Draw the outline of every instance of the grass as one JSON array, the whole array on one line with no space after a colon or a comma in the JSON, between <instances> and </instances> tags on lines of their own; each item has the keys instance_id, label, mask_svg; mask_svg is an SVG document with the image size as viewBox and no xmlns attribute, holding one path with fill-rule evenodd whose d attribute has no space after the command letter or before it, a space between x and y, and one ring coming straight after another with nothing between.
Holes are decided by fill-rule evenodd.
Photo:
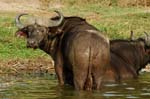
<instances>
[{"instance_id":1,"label":"grass","mask_svg":"<svg viewBox=\"0 0 150 99\"><path fill-rule=\"evenodd\" d=\"M67 8L63 9L63 13L64 12L70 15L71 12L71 15L75 15L75 14L82 17L86 18L88 22L97 27L98 29L103 31L106 32L110 39L114 39L118 38L125 39L129 38L130 32L132 29L135 33L135 36L136 38L142 35L144 31L149 32L150 28L150 22L149 24L150 18L150 13L147 11L150 11L150 9L149 8L125 7L116 7L118 6L111 7L113 6L107 7L102 7L98 4L91 4L86 6L73 6L68 9Z\"/></svg>"},{"instance_id":2,"label":"grass","mask_svg":"<svg viewBox=\"0 0 150 99\"><path fill-rule=\"evenodd\" d=\"M103 7L98 4L87 4L83 6L77 5L69 6L65 6L62 8L57 9L61 11L67 16L76 15L87 19L87 21L96 27L100 30L104 31L110 39L116 39L120 38L125 39L129 38L130 32L132 29L135 33L135 37L137 37L144 34L142 33L145 31L149 32L150 30L150 13L148 13L148 10L150 9L131 7L127 8L117 7L118 6L110 7ZM2 60L15 59L34 58L40 56L48 57L47 56L43 51L37 50L27 49L26 47L26 43L24 39L22 39L15 37L15 32L17 29L14 22L14 18L16 14L17 13L0 13L0 59ZM52 10L51 8L50 11Z\"/></svg>"},{"instance_id":3,"label":"grass","mask_svg":"<svg viewBox=\"0 0 150 99\"><path fill-rule=\"evenodd\" d=\"M135 34L134 35L136 38L142 35L143 35L144 31L149 32L150 28L149 26L150 26L149 22L150 20L150 13L141 13L143 12L138 13L128 14L116 16L112 16L108 18L102 18L98 24L97 21L93 21L93 24L96 24L96 27L106 32L108 36L112 39L116 39L118 38L125 39L129 38L130 32L132 30L133 30Z\"/></svg>"}]
</instances>

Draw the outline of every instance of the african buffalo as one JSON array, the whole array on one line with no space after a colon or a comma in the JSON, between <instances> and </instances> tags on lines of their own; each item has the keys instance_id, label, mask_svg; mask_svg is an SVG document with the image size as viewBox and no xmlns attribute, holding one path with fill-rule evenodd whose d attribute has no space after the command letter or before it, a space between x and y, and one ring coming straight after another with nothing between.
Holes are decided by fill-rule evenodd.
<instances>
[{"instance_id":1,"label":"african buffalo","mask_svg":"<svg viewBox=\"0 0 150 99\"><path fill-rule=\"evenodd\" d=\"M150 61L150 36L147 35L143 38L139 38L135 40L134 41L132 36L131 38L133 39L129 40L111 40L110 42L111 66L106 70L105 79L106 82L110 80L113 81L120 81L124 79L137 78L140 70L146 66ZM132 33L131 36L133 35Z\"/></svg>"},{"instance_id":2,"label":"african buffalo","mask_svg":"<svg viewBox=\"0 0 150 99\"><path fill-rule=\"evenodd\" d=\"M32 22L32 24L24 25L21 22L19 18L25 14L21 14L17 16L16 17L16 24L19 29L16 33L18 35L25 35L27 39L27 47L37 49L35 48L39 48L47 53L52 56L53 59L55 63L55 69L59 82L60 85L69 84L74 85L76 90L87 90L96 89L96 90L100 89L102 80L107 66L109 66L110 60L110 50L109 39L93 26L87 23L86 20L79 17L64 17L61 12L55 11L59 16L48 19L46 24L38 22L38 18L35 22Z\"/></svg>"}]
</instances>

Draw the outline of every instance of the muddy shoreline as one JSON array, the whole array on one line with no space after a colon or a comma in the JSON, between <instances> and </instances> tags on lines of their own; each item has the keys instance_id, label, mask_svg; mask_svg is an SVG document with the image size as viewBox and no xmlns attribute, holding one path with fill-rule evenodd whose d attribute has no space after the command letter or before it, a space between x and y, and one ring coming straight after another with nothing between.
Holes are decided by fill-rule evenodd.
<instances>
[{"instance_id":1,"label":"muddy shoreline","mask_svg":"<svg viewBox=\"0 0 150 99\"><path fill-rule=\"evenodd\" d=\"M36 57L38 58L30 59L22 59L6 60L8 61L4 60L0 60L0 75L6 74L9 75L17 75L32 74L44 74L55 75L54 64L53 60L49 58L45 57ZM148 65L143 69L142 68L141 72L150 72L150 65Z\"/></svg>"},{"instance_id":2,"label":"muddy shoreline","mask_svg":"<svg viewBox=\"0 0 150 99\"><path fill-rule=\"evenodd\" d=\"M9 74L13 75L22 74L27 74L44 73L55 74L54 69L54 63L52 59L40 57L38 57L34 59L22 59L6 60L8 61L4 60L0 60L0 74Z\"/></svg>"}]
</instances>

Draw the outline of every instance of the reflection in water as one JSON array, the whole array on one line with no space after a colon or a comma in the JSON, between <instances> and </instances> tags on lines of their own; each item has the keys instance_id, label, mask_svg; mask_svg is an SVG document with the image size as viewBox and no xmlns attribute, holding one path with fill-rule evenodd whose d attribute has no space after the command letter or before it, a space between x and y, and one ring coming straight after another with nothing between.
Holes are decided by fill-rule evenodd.
<instances>
[{"instance_id":1,"label":"reflection in water","mask_svg":"<svg viewBox=\"0 0 150 99\"><path fill-rule=\"evenodd\" d=\"M131 80L116 84L106 84L104 88L100 91L92 91L94 92L82 91L78 92L74 90L71 86L67 86L63 87L57 86L57 82L56 78L48 75L38 76L37 75L23 76L16 77L7 75L3 76L1 76L0 81L0 99L111 99L147 99L145 98L150 99L150 74L148 73L144 73L136 80Z\"/></svg>"}]
</instances>

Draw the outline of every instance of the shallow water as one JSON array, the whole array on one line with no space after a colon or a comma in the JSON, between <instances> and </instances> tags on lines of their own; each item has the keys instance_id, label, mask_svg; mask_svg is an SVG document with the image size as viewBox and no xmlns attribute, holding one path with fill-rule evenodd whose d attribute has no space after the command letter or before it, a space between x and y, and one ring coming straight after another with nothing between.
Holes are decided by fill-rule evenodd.
<instances>
[{"instance_id":1,"label":"shallow water","mask_svg":"<svg viewBox=\"0 0 150 99\"><path fill-rule=\"evenodd\" d=\"M48 75L39 76L39 75L18 76L13 76L7 75L1 76L0 81L0 99L150 99L150 73L144 73L139 76L139 79L135 80L131 80L127 81L117 84L106 84L104 88L100 91L88 92L84 91L78 92L74 91L72 87L68 86L63 87L57 86L57 82L56 78Z\"/></svg>"}]
</instances>

